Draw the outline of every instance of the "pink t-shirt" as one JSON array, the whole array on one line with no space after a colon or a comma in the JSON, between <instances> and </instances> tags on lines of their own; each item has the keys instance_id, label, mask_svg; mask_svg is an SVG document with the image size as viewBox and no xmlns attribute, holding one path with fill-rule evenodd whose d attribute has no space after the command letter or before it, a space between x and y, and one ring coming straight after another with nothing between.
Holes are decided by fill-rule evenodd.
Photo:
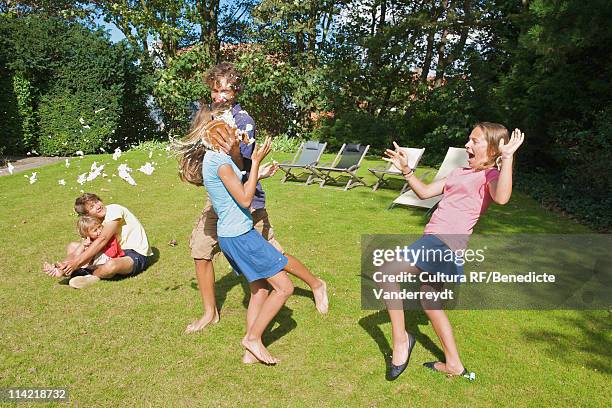
<instances>
[{"instance_id":1,"label":"pink t-shirt","mask_svg":"<svg viewBox=\"0 0 612 408\"><path fill-rule=\"evenodd\" d=\"M443 192L443 197L424 230L424 234L447 235L456 235L460 242L459 236L464 237L465 244L457 242L451 245L444 239L440 237L452 249L466 248L468 238L471 233L481 214L485 212L492 200L488 187L488 183L499 178L499 171L495 168L483 170L476 170L469 168L457 168L450 173L446 180Z\"/></svg>"}]
</instances>

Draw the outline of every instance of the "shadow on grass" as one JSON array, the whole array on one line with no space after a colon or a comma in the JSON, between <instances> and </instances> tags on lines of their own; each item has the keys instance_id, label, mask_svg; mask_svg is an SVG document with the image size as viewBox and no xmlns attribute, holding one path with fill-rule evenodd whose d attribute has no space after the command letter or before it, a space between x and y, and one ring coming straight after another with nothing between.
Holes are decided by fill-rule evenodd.
<instances>
[{"instance_id":1,"label":"shadow on grass","mask_svg":"<svg viewBox=\"0 0 612 408\"><path fill-rule=\"evenodd\" d=\"M220 314L227 299L227 294L231 291L233 287L240 285L242 287L243 295L242 303L245 309L248 307L250 296L250 290L247 280L231 272L226 274L215 283L215 296L218 310ZM293 310L285 306L283 306L276 316L272 320L268 328L264 333L262 341L267 345L269 345L281 338L297 327L297 322L292 318ZM296 287L293 296L300 296L308 298L312 300L314 305L314 298L311 291ZM190 286L195 290L199 290L196 279L192 278Z\"/></svg>"},{"instance_id":2,"label":"shadow on grass","mask_svg":"<svg viewBox=\"0 0 612 408\"><path fill-rule=\"evenodd\" d=\"M567 365L583 366L607 374L612 374L612 340L610 336L612 329L612 317L610 313L583 312L580 316L555 316L557 323L554 329L539 329L524 331L524 337L528 342L536 343L544 347L545 352L553 359Z\"/></svg>"},{"instance_id":3,"label":"shadow on grass","mask_svg":"<svg viewBox=\"0 0 612 408\"><path fill-rule=\"evenodd\" d=\"M387 339L380 326L390 322L389 316L387 310L383 310L374 313L359 320L360 325L372 338L377 344L381 353L385 360L386 366L389 366L391 362L392 349ZM419 330L419 325L426 325L430 322L423 311L406 311L405 316L406 330L410 333L414 335L417 342L433 354L437 360L444 361L444 353L430 338Z\"/></svg>"}]
</instances>

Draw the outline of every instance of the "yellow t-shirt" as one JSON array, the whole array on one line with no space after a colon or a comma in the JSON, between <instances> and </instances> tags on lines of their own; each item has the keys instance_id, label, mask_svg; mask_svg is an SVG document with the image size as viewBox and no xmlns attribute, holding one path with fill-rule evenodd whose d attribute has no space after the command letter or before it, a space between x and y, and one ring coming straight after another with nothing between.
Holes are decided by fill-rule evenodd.
<instances>
[{"instance_id":1,"label":"yellow t-shirt","mask_svg":"<svg viewBox=\"0 0 612 408\"><path fill-rule=\"evenodd\" d=\"M131 249L145 256L151 256L153 254L149 245L147 236L144 229L138 219L126 208L117 204L106 205L106 213L103 224L109 223L111 221L119 220L120 224L120 233L119 242L122 249Z\"/></svg>"}]
</instances>

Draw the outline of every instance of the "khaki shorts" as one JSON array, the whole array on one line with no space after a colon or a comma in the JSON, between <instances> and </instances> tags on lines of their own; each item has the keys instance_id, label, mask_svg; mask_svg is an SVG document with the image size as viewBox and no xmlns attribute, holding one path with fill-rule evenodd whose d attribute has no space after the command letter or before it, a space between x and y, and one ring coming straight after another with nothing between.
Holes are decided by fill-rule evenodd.
<instances>
[{"instance_id":1,"label":"khaki shorts","mask_svg":"<svg viewBox=\"0 0 612 408\"><path fill-rule=\"evenodd\" d=\"M195 259L199 259L212 260L220 250L217 237L217 222L218 218L209 200L207 201L204 208L193 229L190 240L191 256ZM285 253L282 247L275 238L273 230L266 209L251 210L251 214L253 218L254 228L256 230L280 252Z\"/></svg>"}]
</instances>

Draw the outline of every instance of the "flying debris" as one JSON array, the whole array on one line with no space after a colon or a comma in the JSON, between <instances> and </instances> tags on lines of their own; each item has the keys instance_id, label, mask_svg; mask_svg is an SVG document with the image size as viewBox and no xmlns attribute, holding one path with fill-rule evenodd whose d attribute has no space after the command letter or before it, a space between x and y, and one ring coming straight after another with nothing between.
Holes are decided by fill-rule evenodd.
<instances>
[{"instance_id":1,"label":"flying debris","mask_svg":"<svg viewBox=\"0 0 612 408\"><path fill-rule=\"evenodd\" d=\"M8 165L8 169L7 167L8 172L12 175L13 173L14 167L9 161Z\"/></svg>"},{"instance_id":2,"label":"flying debris","mask_svg":"<svg viewBox=\"0 0 612 408\"><path fill-rule=\"evenodd\" d=\"M96 110L95 109L94 114L96 114L100 112L105 110L107 108L101 108Z\"/></svg>"},{"instance_id":3,"label":"flying debris","mask_svg":"<svg viewBox=\"0 0 612 408\"><path fill-rule=\"evenodd\" d=\"M104 165L98 166L97 167L97 162L94 162L91 167L90 172L87 176L86 181L91 181L98 177L102 172L103 168L104 170Z\"/></svg>"},{"instance_id":4,"label":"flying debris","mask_svg":"<svg viewBox=\"0 0 612 408\"><path fill-rule=\"evenodd\" d=\"M70 161L69 159L65 159L65 164L66 168L70 167Z\"/></svg>"},{"instance_id":5,"label":"flying debris","mask_svg":"<svg viewBox=\"0 0 612 408\"><path fill-rule=\"evenodd\" d=\"M77 181L78 184L83 185L87 178L87 173L83 173L78 176Z\"/></svg>"},{"instance_id":6,"label":"flying debris","mask_svg":"<svg viewBox=\"0 0 612 408\"><path fill-rule=\"evenodd\" d=\"M132 170L132 169L127 166L128 165L124 163L124 164L119 165L118 170L119 174L119 178L120 177L131 185L136 185L135 181L130 174Z\"/></svg>"},{"instance_id":7,"label":"flying debris","mask_svg":"<svg viewBox=\"0 0 612 408\"><path fill-rule=\"evenodd\" d=\"M116 148L112 156L113 160L117 161L122 154L122 152L120 148Z\"/></svg>"},{"instance_id":8,"label":"flying debris","mask_svg":"<svg viewBox=\"0 0 612 408\"><path fill-rule=\"evenodd\" d=\"M155 167L153 167L151 163L147 162L146 163L146 164L140 167L138 170L143 173L149 176L152 174L155 169Z\"/></svg>"},{"instance_id":9,"label":"flying debris","mask_svg":"<svg viewBox=\"0 0 612 408\"><path fill-rule=\"evenodd\" d=\"M66 185L66 183L64 179L60 179L59 181L58 179L58 184L64 186Z\"/></svg>"},{"instance_id":10,"label":"flying debris","mask_svg":"<svg viewBox=\"0 0 612 408\"><path fill-rule=\"evenodd\" d=\"M24 175L24 177L29 178L29 182L30 184L34 184L37 180L37 172L33 172L29 177L26 175Z\"/></svg>"},{"instance_id":11,"label":"flying debris","mask_svg":"<svg viewBox=\"0 0 612 408\"><path fill-rule=\"evenodd\" d=\"M152 158L153 152L154 151L150 151L149 154L149 156L147 157Z\"/></svg>"},{"instance_id":12,"label":"flying debris","mask_svg":"<svg viewBox=\"0 0 612 408\"><path fill-rule=\"evenodd\" d=\"M85 122L84 118L80 117L79 120L80 124L83 125L85 124Z\"/></svg>"},{"instance_id":13,"label":"flying debris","mask_svg":"<svg viewBox=\"0 0 612 408\"><path fill-rule=\"evenodd\" d=\"M75 155L80 156L82 158L84 155L83 151L79 150L75 152Z\"/></svg>"}]
</instances>

